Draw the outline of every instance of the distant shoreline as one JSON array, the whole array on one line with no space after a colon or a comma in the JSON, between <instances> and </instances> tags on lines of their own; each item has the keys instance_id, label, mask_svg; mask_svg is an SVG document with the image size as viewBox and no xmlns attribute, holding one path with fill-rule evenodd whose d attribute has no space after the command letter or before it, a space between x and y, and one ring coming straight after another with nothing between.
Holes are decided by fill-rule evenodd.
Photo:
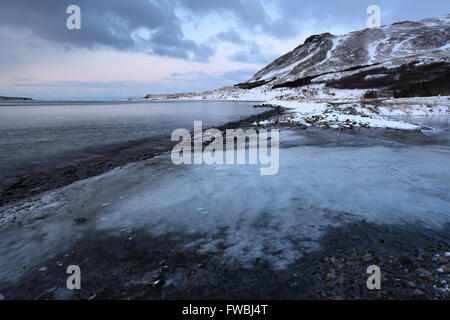
<instances>
[{"instance_id":1,"label":"distant shoreline","mask_svg":"<svg viewBox=\"0 0 450 320\"><path fill-rule=\"evenodd\" d=\"M5 101L33 101L33 99L32 98L24 97L14 97L4 96L0 96L0 102Z\"/></svg>"},{"instance_id":2,"label":"distant shoreline","mask_svg":"<svg viewBox=\"0 0 450 320\"><path fill-rule=\"evenodd\" d=\"M96 103L140 103L163 102L248 102L261 103L267 101L262 99L258 100L256 99L246 100L242 100L238 99L234 100L226 99L156 99L134 98L125 99L103 100L39 100L30 98L30 100L0 100L0 104L5 103L17 103L36 104L44 103L49 104L56 104L60 103L67 104L73 104Z\"/></svg>"}]
</instances>

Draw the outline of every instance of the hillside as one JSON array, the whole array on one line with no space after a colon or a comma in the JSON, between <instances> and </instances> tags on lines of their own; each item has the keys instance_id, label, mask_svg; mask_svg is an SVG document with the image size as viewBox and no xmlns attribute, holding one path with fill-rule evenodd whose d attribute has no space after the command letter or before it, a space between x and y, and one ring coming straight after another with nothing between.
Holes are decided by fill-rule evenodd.
<instances>
[{"instance_id":1,"label":"hillside","mask_svg":"<svg viewBox=\"0 0 450 320\"><path fill-rule=\"evenodd\" d=\"M236 85L242 89L251 89L260 87L297 89L312 85L320 85L324 88L337 89L375 89L383 95L402 97L416 96L450 95L450 15L440 18L428 19L417 22L402 22L376 29L367 29L340 36L335 36L328 33L311 36L301 45L285 55L279 58L257 73L247 82Z\"/></svg>"},{"instance_id":2,"label":"hillside","mask_svg":"<svg viewBox=\"0 0 450 320\"><path fill-rule=\"evenodd\" d=\"M416 22L405 21L375 29L366 29L338 36L327 33L312 36L292 51L280 57L258 72L246 82L215 90L196 94L158 95L148 95L146 99L209 99L232 100L257 100L284 99L351 98L402 97L450 96L450 14L443 17L427 19Z\"/></svg>"}]
</instances>

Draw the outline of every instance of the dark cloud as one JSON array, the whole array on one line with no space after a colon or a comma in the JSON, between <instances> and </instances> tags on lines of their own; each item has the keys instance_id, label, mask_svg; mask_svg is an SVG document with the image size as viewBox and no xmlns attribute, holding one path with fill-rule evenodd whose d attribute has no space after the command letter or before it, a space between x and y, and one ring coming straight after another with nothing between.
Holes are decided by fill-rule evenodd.
<instances>
[{"instance_id":1,"label":"dark cloud","mask_svg":"<svg viewBox=\"0 0 450 320\"><path fill-rule=\"evenodd\" d=\"M214 12L220 15L227 13L232 15L240 28L250 31L259 31L267 35L276 37L280 39L286 39L298 36L301 32L301 27L313 23L318 33L325 32L337 27L344 30L353 28L349 31L362 29L366 27L366 21L368 17L366 13L368 6L375 4L381 7L382 13L382 24L388 24L405 20L416 20L445 15L450 11L450 0L430 0L426 1L410 0L376 0L349 0L341 1L319 0L275 0L271 1L251 0L178 0L181 5L192 13L194 17ZM276 10L275 15L269 10Z\"/></svg>"},{"instance_id":2,"label":"dark cloud","mask_svg":"<svg viewBox=\"0 0 450 320\"><path fill-rule=\"evenodd\" d=\"M207 61L214 52L214 48L205 44L201 45L184 37L179 19L175 15L172 1L161 2L145 0L122 1L118 0L69 0L41 0L37 1L21 0L2 0L0 15L0 26L5 25L32 30L35 35L44 39L79 47L94 48L102 46L107 46L122 50L145 50L150 53L158 55L187 59L191 56L194 61ZM72 4L80 5L82 17L82 30L67 30L66 25L66 8ZM150 38L138 46L132 36L132 32L140 28L144 28L150 31Z\"/></svg>"},{"instance_id":3,"label":"dark cloud","mask_svg":"<svg viewBox=\"0 0 450 320\"><path fill-rule=\"evenodd\" d=\"M95 0L2 0L0 8L0 26L11 26L16 29L32 30L37 37L71 46L93 49L106 46L121 50L139 51L151 54L205 62L215 53L214 41L198 43L184 36L182 27L184 22L175 13L181 10L191 23L213 14L232 19L230 25L236 25L236 29L219 33L215 40L247 45L244 49L232 55L234 60L265 62L271 59L260 52L255 44L247 42L242 38L241 31L247 34L260 33L280 39L286 39L299 36L305 23L318 32L325 32L335 26L345 30L356 25L364 29L367 16L365 10L372 0L348 0L340 2L325 0L278 0L274 1L246 0ZM411 20L447 14L450 10L450 2L446 0L413 1L409 0L378 0L377 4L383 9L382 23L386 24L401 20ZM71 4L80 5L82 12L82 30L70 31L65 27L67 18L66 9ZM133 38L132 33L141 28L149 30L149 37L138 41ZM251 56L245 56L246 50Z\"/></svg>"},{"instance_id":4,"label":"dark cloud","mask_svg":"<svg viewBox=\"0 0 450 320\"><path fill-rule=\"evenodd\" d=\"M276 19L272 19L266 8L263 6L263 2L259 0L228 0L224 1L214 0L178 0L181 6L188 10L195 16L208 14L214 12L220 15L224 13L228 13L232 15L241 27L249 31L260 31L269 35L272 35L282 39L289 38L297 35L299 31L297 27L296 21L294 16L282 17ZM274 2L278 5L277 1Z\"/></svg>"},{"instance_id":5,"label":"dark cloud","mask_svg":"<svg viewBox=\"0 0 450 320\"><path fill-rule=\"evenodd\" d=\"M62 43L66 45L93 49L103 46L107 46L122 50L136 50L162 56L167 56L198 61L205 62L215 53L215 48L209 42L201 44L185 37L182 30L182 23L175 13L176 9L182 9L189 14L192 21L215 12L221 14L226 12L231 14L242 29L253 31L257 30L283 38L294 35L297 31L291 20L285 19L272 20L259 0L228 0L224 1L208 0L173 0L169 1L135 0L131 1L115 0L41 0L37 1L23 0L2 0L0 15L0 26L9 25L15 28L32 30L35 36L52 41ZM82 16L82 29L74 31L66 29L66 8L72 4L80 5ZM131 33L143 27L150 31L150 38L136 42ZM219 35L222 41L237 42L242 40L238 32L225 32Z\"/></svg>"}]
</instances>

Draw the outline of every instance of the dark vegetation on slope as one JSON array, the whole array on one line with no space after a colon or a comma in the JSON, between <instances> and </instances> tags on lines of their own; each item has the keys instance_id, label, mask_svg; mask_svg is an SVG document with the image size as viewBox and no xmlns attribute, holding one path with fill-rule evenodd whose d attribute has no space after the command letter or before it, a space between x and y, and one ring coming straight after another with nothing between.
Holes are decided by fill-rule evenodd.
<instances>
[{"instance_id":1,"label":"dark vegetation on slope","mask_svg":"<svg viewBox=\"0 0 450 320\"><path fill-rule=\"evenodd\" d=\"M419 65L416 61L396 68L389 69L384 67L360 72L343 78L326 82L326 87L341 89L372 89L376 88L391 92L396 97L429 96L450 94L450 64L443 62L434 63L425 65Z\"/></svg>"},{"instance_id":2,"label":"dark vegetation on slope","mask_svg":"<svg viewBox=\"0 0 450 320\"><path fill-rule=\"evenodd\" d=\"M317 75L301 78L293 81L289 81L284 83L278 84L273 86L272 89L283 88L296 88L311 84L311 81L316 78L324 75L336 73L338 72L325 72L327 73L322 73ZM377 64L367 65L362 65L354 66L343 70L337 71L340 72L346 72L353 71L366 68L369 67L379 65L378 62Z\"/></svg>"},{"instance_id":3,"label":"dark vegetation on slope","mask_svg":"<svg viewBox=\"0 0 450 320\"><path fill-rule=\"evenodd\" d=\"M300 78L296 80L283 83L276 85L273 86L272 89L283 88L296 88L304 86L311 84L311 81L315 78L319 77L321 75L317 75L315 76L310 76L302 78Z\"/></svg>"},{"instance_id":4,"label":"dark vegetation on slope","mask_svg":"<svg viewBox=\"0 0 450 320\"><path fill-rule=\"evenodd\" d=\"M420 64L416 61L394 68L390 68L382 67L366 70L347 76L325 82L314 82L317 83L325 83L327 87L338 89L369 89L368 98L373 98L386 95L398 98L404 97L425 96L450 95L450 65L446 62L439 62L428 64ZM284 88L297 88L312 84L312 80L321 76L341 72L346 72L364 69L379 65L378 63L371 65L365 65L355 66L336 72L329 72L297 79L274 85L271 89ZM235 86L244 89L252 89L269 83L270 81L261 80L253 83L241 83Z\"/></svg>"},{"instance_id":5,"label":"dark vegetation on slope","mask_svg":"<svg viewBox=\"0 0 450 320\"><path fill-rule=\"evenodd\" d=\"M233 86L243 89L252 89L264 85L269 82L273 80L273 79L269 81L263 80L259 81L250 83L240 83Z\"/></svg>"}]
</instances>

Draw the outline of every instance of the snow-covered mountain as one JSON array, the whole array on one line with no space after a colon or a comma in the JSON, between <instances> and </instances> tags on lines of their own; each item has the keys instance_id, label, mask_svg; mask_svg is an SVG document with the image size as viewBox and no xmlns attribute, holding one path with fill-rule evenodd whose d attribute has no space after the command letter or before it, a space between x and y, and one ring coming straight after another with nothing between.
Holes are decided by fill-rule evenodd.
<instances>
[{"instance_id":1,"label":"snow-covered mountain","mask_svg":"<svg viewBox=\"0 0 450 320\"><path fill-rule=\"evenodd\" d=\"M390 91L405 96L417 94L426 95L448 94L450 86L450 14L443 17L423 20L416 22L402 22L376 29L366 29L339 36L326 33L309 37L303 44L271 63L256 74L247 82L236 85L240 89L269 88L286 88L297 89L311 85L319 85L333 89L379 89L383 92Z\"/></svg>"},{"instance_id":2,"label":"snow-covered mountain","mask_svg":"<svg viewBox=\"0 0 450 320\"><path fill-rule=\"evenodd\" d=\"M255 74L251 79L244 83L198 94L152 95L147 96L148 99L212 99L235 100L259 100L263 101L273 99L333 98L392 97L431 96L450 96L450 14L442 17L427 19L416 22L405 21L375 29L366 29L338 36L327 33L311 36L301 45L276 60Z\"/></svg>"}]
</instances>

